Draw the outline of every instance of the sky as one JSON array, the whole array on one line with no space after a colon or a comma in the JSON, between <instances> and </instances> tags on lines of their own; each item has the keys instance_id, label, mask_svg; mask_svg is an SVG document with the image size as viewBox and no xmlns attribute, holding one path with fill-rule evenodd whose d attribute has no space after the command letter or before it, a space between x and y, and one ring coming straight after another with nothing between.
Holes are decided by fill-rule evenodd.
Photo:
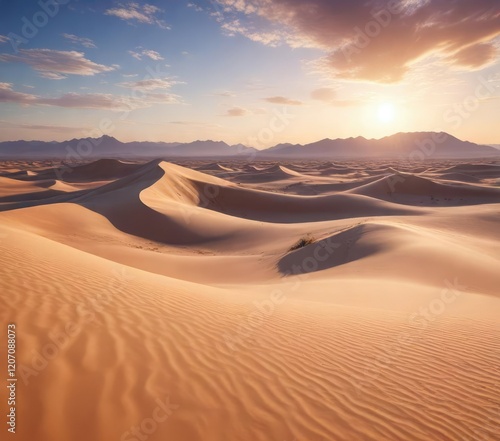
<instances>
[{"instance_id":1,"label":"sky","mask_svg":"<svg viewBox=\"0 0 500 441\"><path fill-rule=\"evenodd\" d=\"M163 1L31 0L19 2L0 0L0 141L23 139L53 141L108 135L123 141L190 142L202 138L263 148L282 143L307 143L322 139L356 137L379 138L399 132L445 131L459 138L483 144L500 144L500 2L496 0L349 0L217 0Z\"/></svg>"}]
</instances>

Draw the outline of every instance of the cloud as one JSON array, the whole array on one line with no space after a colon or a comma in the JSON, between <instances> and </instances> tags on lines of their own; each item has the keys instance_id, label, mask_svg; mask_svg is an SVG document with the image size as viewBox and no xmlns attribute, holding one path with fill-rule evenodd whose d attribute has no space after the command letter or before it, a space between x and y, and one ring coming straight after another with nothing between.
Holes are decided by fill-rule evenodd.
<instances>
[{"instance_id":1,"label":"cloud","mask_svg":"<svg viewBox=\"0 0 500 441\"><path fill-rule=\"evenodd\" d=\"M144 107L150 107L151 104L181 104L182 102L179 96L174 94L168 93L149 93L144 95L143 99L138 100L140 104L141 102L145 104L141 105Z\"/></svg>"},{"instance_id":2,"label":"cloud","mask_svg":"<svg viewBox=\"0 0 500 441\"><path fill-rule=\"evenodd\" d=\"M143 55L145 57L151 58L151 60L159 61L165 59L158 52L147 49L143 49L142 51L138 52L132 51L128 51L129 54L133 56L136 60L142 60Z\"/></svg>"},{"instance_id":3,"label":"cloud","mask_svg":"<svg viewBox=\"0 0 500 441\"><path fill-rule=\"evenodd\" d=\"M189 2L188 4L187 2L187 7L193 9L197 12L202 12L204 9L200 6L191 2Z\"/></svg>"},{"instance_id":4,"label":"cloud","mask_svg":"<svg viewBox=\"0 0 500 441\"><path fill-rule=\"evenodd\" d=\"M311 98L315 100L324 102L331 105L338 107L346 107L355 106L361 104L361 101L357 100L344 100L338 99L337 92L335 89L328 87L324 87L316 89L311 92Z\"/></svg>"},{"instance_id":5,"label":"cloud","mask_svg":"<svg viewBox=\"0 0 500 441\"><path fill-rule=\"evenodd\" d=\"M58 80L59 80L67 78L67 76L58 73L48 72L40 72L40 76L47 79Z\"/></svg>"},{"instance_id":6,"label":"cloud","mask_svg":"<svg viewBox=\"0 0 500 441\"><path fill-rule=\"evenodd\" d=\"M28 124L14 123L0 120L0 126L7 128L14 128L26 130L47 131L58 133L69 133L77 131L82 131L86 129L83 127L56 126L52 125L44 125Z\"/></svg>"},{"instance_id":7,"label":"cloud","mask_svg":"<svg viewBox=\"0 0 500 441\"><path fill-rule=\"evenodd\" d=\"M223 30L246 35L248 29L259 34L262 42L275 45L279 43L264 36L270 32L281 37L281 42L291 46L314 47L327 52L316 65L324 73L340 79L393 83L402 80L416 62L431 55L438 64L444 62L450 67L481 68L495 59L494 39L500 35L500 21L498 0L454 0L394 0L390 1L366 0L313 0L306 2L299 0L218 0L225 15L222 25ZM258 41L259 37L247 35L251 39Z\"/></svg>"},{"instance_id":8,"label":"cloud","mask_svg":"<svg viewBox=\"0 0 500 441\"><path fill-rule=\"evenodd\" d=\"M7 36L1 35L0 36L0 44L5 43L10 40L9 39Z\"/></svg>"},{"instance_id":9,"label":"cloud","mask_svg":"<svg viewBox=\"0 0 500 441\"><path fill-rule=\"evenodd\" d=\"M248 114L248 110L245 109L240 107L234 107L229 109L228 109L225 115L223 116L234 117L239 117L244 116Z\"/></svg>"},{"instance_id":10,"label":"cloud","mask_svg":"<svg viewBox=\"0 0 500 441\"><path fill-rule=\"evenodd\" d=\"M9 62L18 62L27 64L37 71L45 73L48 72L55 74L67 74L87 76L92 76L96 74L115 70L117 66L107 66L95 63L85 58L84 53L75 51L61 51L49 49L19 49L20 55L0 54L0 61Z\"/></svg>"},{"instance_id":11,"label":"cloud","mask_svg":"<svg viewBox=\"0 0 500 441\"><path fill-rule=\"evenodd\" d=\"M251 29L241 24L239 19L238 21L237 19L232 21L223 23L221 27L227 36L234 36L240 34L253 41L261 43L265 45L273 46L277 46L282 39L282 35L278 32L274 31L265 32L256 30L257 29Z\"/></svg>"},{"instance_id":12,"label":"cloud","mask_svg":"<svg viewBox=\"0 0 500 441\"><path fill-rule=\"evenodd\" d=\"M41 104L45 105L69 108L94 109L101 109L118 111L133 108L132 102L125 97L117 96L110 94L92 93L88 94L68 93L59 97L53 98L44 98L40 97L36 100L36 104Z\"/></svg>"},{"instance_id":13,"label":"cloud","mask_svg":"<svg viewBox=\"0 0 500 441\"><path fill-rule=\"evenodd\" d=\"M129 3L120 5L116 8L106 9L105 15L115 16L130 23L135 22L145 24L156 25L163 29L170 29L168 25L156 16L164 11L154 5L146 4L140 5L137 3L131 2Z\"/></svg>"},{"instance_id":14,"label":"cloud","mask_svg":"<svg viewBox=\"0 0 500 441\"><path fill-rule=\"evenodd\" d=\"M155 61L164 60L164 59L158 52L151 50L145 50L141 53L144 55Z\"/></svg>"},{"instance_id":15,"label":"cloud","mask_svg":"<svg viewBox=\"0 0 500 441\"><path fill-rule=\"evenodd\" d=\"M79 37L75 35L71 34L63 33L62 36L71 42L79 44L87 48L96 48L96 46L92 40L88 38L83 37Z\"/></svg>"},{"instance_id":16,"label":"cloud","mask_svg":"<svg viewBox=\"0 0 500 441\"><path fill-rule=\"evenodd\" d=\"M164 58L157 52L153 50L147 50L145 49L140 52L136 52L131 50L128 51L130 55L138 60L142 60L142 56L145 56L153 60L157 61L164 60Z\"/></svg>"},{"instance_id":17,"label":"cloud","mask_svg":"<svg viewBox=\"0 0 500 441\"><path fill-rule=\"evenodd\" d=\"M4 83L0 83L0 102L8 103L9 102L13 103L26 104L31 104L36 100L36 96L31 94L27 94L19 92L12 91L12 84L3 82Z\"/></svg>"},{"instance_id":18,"label":"cloud","mask_svg":"<svg viewBox=\"0 0 500 441\"><path fill-rule=\"evenodd\" d=\"M38 104L69 108L96 109L116 111L124 111L150 107L154 104L174 104L180 102L178 96L171 94L146 94L139 98L127 96L118 96L110 94L93 93L87 94L68 93L56 98L38 98L36 102Z\"/></svg>"},{"instance_id":19,"label":"cloud","mask_svg":"<svg viewBox=\"0 0 500 441\"><path fill-rule=\"evenodd\" d=\"M461 50L449 57L449 60L454 64L472 68L479 68L495 60L497 55L497 49L493 45L484 43L477 43L479 44L472 45Z\"/></svg>"},{"instance_id":20,"label":"cloud","mask_svg":"<svg viewBox=\"0 0 500 441\"><path fill-rule=\"evenodd\" d=\"M276 104L291 105L300 105L304 104L300 101L291 99L281 96L273 96L275 97L270 97L263 99L266 101L270 103Z\"/></svg>"},{"instance_id":21,"label":"cloud","mask_svg":"<svg viewBox=\"0 0 500 441\"><path fill-rule=\"evenodd\" d=\"M144 93L141 97L94 93L83 94L73 93L68 93L58 97L45 97L13 91L11 83L0 83L0 102L5 102L29 105L43 105L67 108L92 109L96 109L116 111L125 111L150 107L154 104L172 104L181 103L180 99L177 95L166 93Z\"/></svg>"},{"instance_id":22,"label":"cloud","mask_svg":"<svg viewBox=\"0 0 500 441\"><path fill-rule=\"evenodd\" d=\"M128 52L130 55L138 60L141 60L142 59L141 55L142 54L134 51L130 50Z\"/></svg>"},{"instance_id":23,"label":"cloud","mask_svg":"<svg viewBox=\"0 0 500 441\"><path fill-rule=\"evenodd\" d=\"M138 90L145 91L149 91L159 89L170 89L174 85L180 83L176 81L169 78L159 79L146 79L137 81L120 83L118 85L122 87Z\"/></svg>"}]
</instances>

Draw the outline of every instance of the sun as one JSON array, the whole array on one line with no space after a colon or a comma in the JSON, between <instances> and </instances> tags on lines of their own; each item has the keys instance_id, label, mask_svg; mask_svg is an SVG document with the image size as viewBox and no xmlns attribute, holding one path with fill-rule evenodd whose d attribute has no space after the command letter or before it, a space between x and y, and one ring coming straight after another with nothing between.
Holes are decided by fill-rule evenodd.
<instances>
[{"instance_id":1,"label":"sun","mask_svg":"<svg viewBox=\"0 0 500 441\"><path fill-rule=\"evenodd\" d=\"M379 105L377 113L379 121L383 123L388 123L393 122L396 116L396 110L395 106L391 103L383 103Z\"/></svg>"}]
</instances>

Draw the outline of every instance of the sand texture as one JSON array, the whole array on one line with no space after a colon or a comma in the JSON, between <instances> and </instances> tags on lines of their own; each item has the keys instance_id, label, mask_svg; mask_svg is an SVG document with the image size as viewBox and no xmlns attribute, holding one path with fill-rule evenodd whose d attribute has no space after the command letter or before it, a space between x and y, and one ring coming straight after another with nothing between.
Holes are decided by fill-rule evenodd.
<instances>
[{"instance_id":1,"label":"sand texture","mask_svg":"<svg viewBox=\"0 0 500 441\"><path fill-rule=\"evenodd\" d=\"M395 162L185 162L177 164L159 160L143 163L101 160L56 170L46 163L5 162L0 177L0 315L4 345L7 322L17 324L18 426L14 439L21 441L431 441L500 441L500 163L494 161L436 162L414 165ZM2 357L0 371L6 372L6 360ZM0 409L4 415L8 407L3 399Z\"/></svg>"}]
</instances>

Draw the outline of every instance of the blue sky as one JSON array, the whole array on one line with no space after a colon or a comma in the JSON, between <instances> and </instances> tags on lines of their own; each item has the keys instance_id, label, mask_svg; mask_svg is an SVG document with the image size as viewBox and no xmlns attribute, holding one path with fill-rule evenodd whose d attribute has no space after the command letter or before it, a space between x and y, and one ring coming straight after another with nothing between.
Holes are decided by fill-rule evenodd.
<instances>
[{"instance_id":1,"label":"blue sky","mask_svg":"<svg viewBox=\"0 0 500 441\"><path fill-rule=\"evenodd\" d=\"M472 141L500 143L500 136L493 128L500 109L500 72L498 54L500 27L500 10L495 1L456 2L452 8L439 0L400 0L402 10L390 10L386 3L371 1L369 11L364 2L273 0L269 2L254 0L114 2L62 0L56 8L51 0L0 3L0 140L27 139L61 140L105 133L122 140L185 141L208 138L265 147L282 142L309 142L324 138L358 136L381 137L400 131L443 130ZM422 36L405 41L412 26ZM441 35L425 31L433 26L440 29Z\"/></svg>"}]
</instances>

